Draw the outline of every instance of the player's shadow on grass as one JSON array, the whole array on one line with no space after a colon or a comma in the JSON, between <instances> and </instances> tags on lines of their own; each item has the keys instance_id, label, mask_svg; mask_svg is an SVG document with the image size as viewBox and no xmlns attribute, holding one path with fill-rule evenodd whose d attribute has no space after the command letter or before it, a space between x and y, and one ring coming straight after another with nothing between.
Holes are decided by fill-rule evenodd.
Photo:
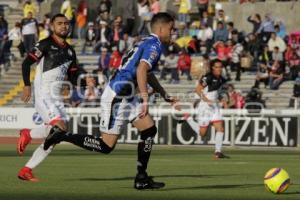
<instances>
[{"instance_id":1,"label":"player's shadow on grass","mask_svg":"<svg viewBox=\"0 0 300 200\"><path fill-rule=\"evenodd\" d=\"M206 189L225 189L242 188L257 187L261 187L261 184L233 184L231 185L208 185L200 186L184 187L168 188L163 189L162 191L166 191L187 190Z\"/></svg>"},{"instance_id":2,"label":"player's shadow on grass","mask_svg":"<svg viewBox=\"0 0 300 200\"><path fill-rule=\"evenodd\" d=\"M279 195L291 195L300 194L300 191L290 192L286 191L288 192L285 192Z\"/></svg>"},{"instance_id":3,"label":"player's shadow on grass","mask_svg":"<svg viewBox=\"0 0 300 200\"><path fill-rule=\"evenodd\" d=\"M184 174L182 175L163 175L153 176L156 178L210 178L222 176L233 176L237 174L214 175L196 175L188 174ZM75 180L84 181L117 181L128 180L132 180L136 177L116 177L114 178L83 178L77 179ZM74 179L68 179L66 180L70 180L74 181Z\"/></svg>"}]
</instances>

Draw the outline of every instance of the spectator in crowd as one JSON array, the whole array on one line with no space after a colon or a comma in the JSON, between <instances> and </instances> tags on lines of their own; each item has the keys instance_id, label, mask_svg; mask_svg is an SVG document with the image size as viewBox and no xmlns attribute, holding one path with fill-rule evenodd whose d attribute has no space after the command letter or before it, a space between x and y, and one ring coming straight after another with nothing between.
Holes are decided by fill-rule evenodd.
<instances>
[{"instance_id":1,"label":"spectator in crowd","mask_svg":"<svg viewBox=\"0 0 300 200\"><path fill-rule=\"evenodd\" d=\"M49 37L50 33L46 28L45 30L44 24L40 23L38 26L39 32L39 36L38 41L42 40L48 37Z\"/></svg>"},{"instance_id":2,"label":"spectator in crowd","mask_svg":"<svg viewBox=\"0 0 300 200\"><path fill-rule=\"evenodd\" d=\"M266 14L265 17L264 21L261 24L259 28L256 33L256 34L260 34L261 40L262 42L267 43L269 40L271 36L271 34L275 32L274 26L274 22L270 15L271 14Z\"/></svg>"},{"instance_id":3,"label":"spectator in crowd","mask_svg":"<svg viewBox=\"0 0 300 200\"><path fill-rule=\"evenodd\" d=\"M171 76L169 82L170 83L176 84L179 83L178 68L177 70L178 57L175 53L175 52L172 46L170 46L169 49L169 53L165 56L163 68L162 67L160 79L162 80L166 80L166 76L167 74L171 74Z\"/></svg>"},{"instance_id":4,"label":"spectator in crowd","mask_svg":"<svg viewBox=\"0 0 300 200\"><path fill-rule=\"evenodd\" d=\"M102 90L104 86L108 81L103 73L102 69L98 69L93 71L93 75L96 75L96 85L99 91L103 91Z\"/></svg>"},{"instance_id":5,"label":"spectator in crowd","mask_svg":"<svg viewBox=\"0 0 300 200\"><path fill-rule=\"evenodd\" d=\"M256 88L252 88L248 94L247 94L245 102L245 106L244 106L248 111L250 113L258 113L262 110L260 109L266 108L265 102L262 98L262 93Z\"/></svg>"},{"instance_id":6,"label":"spectator in crowd","mask_svg":"<svg viewBox=\"0 0 300 200\"><path fill-rule=\"evenodd\" d=\"M70 85L68 84L63 84L62 88L61 93L63 99L64 107L71 107L71 100Z\"/></svg>"},{"instance_id":7,"label":"spectator in crowd","mask_svg":"<svg viewBox=\"0 0 300 200\"><path fill-rule=\"evenodd\" d=\"M82 54L85 54L86 52L86 46L91 47L95 46L96 49L97 44L96 43L96 38L97 34L95 28L94 29L94 24L93 22L89 22L88 24L88 28L85 35L85 40L82 51ZM98 48L102 47L101 46L100 44ZM94 50L93 52L95 52L95 49Z\"/></svg>"},{"instance_id":8,"label":"spectator in crowd","mask_svg":"<svg viewBox=\"0 0 300 200\"><path fill-rule=\"evenodd\" d=\"M134 39L133 38L129 36L129 34L124 32L123 37L119 42L118 48L121 53L122 54L123 54L129 50L132 49L134 41Z\"/></svg>"},{"instance_id":9,"label":"spectator in crowd","mask_svg":"<svg viewBox=\"0 0 300 200\"><path fill-rule=\"evenodd\" d=\"M277 36L275 32L273 32L272 34L271 32L271 37L268 42L268 45L271 51L273 51L276 46L279 47L279 51L282 52L284 52L286 48L286 46L285 42L281 38Z\"/></svg>"},{"instance_id":10,"label":"spectator in crowd","mask_svg":"<svg viewBox=\"0 0 300 200\"><path fill-rule=\"evenodd\" d=\"M180 0L179 4L178 17L179 22L187 23L191 20L189 18L189 14L190 12L192 7L191 2L191 0Z\"/></svg>"},{"instance_id":11,"label":"spectator in crowd","mask_svg":"<svg viewBox=\"0 0 300 200\"><path fill-rule=\"evenodd\" d=\"M36 38L38 38L39 33L38 24L37 20L34 18L33 17L31 12L28 12L28 16L27 17L22 19L21 24L21 31L23 39L24 46L26 53L29 53L30 51L34 46L36 42Z\"/></svg>"},{"instance_id":12,"label":"spectator in crowd","mask_svg":"<svg viewBox=\"0 0 300 200\"><path fill-rule=\"evenodd\" d=\"M122 37L124 32L124 29L122 25L122 17L120 16L116 16L114 20L112 29L110 38L112 38L112 44L113 46L117 45L118 47L118 44Z\"/></svg>"},{"instance_id":13,"label":"spectator in crowd","mask_svg":"<svg viewBox=\"0 0 300 200\"><path fill-rule=\"evenodd\" d=\"M2 14L1 16L0 14L0 35L2 38L4 34L5 36L8 32L8 23Z\"/></svg>"},{"instance_id":14,"label":"spectator in crowd","mask_svg":"<svg viewBox=\"0 0 300 200\"><path fill-rule=\"evenodd\" d=\"M213 18L210 16L209 15L207 11L204 11L201 16L202 16L200 22L201 27L203 23L204 24L211 28L213 27Z\"/></svg>"},{"instance_id":15,"label":"spectator in crowd","mask_svg":"<svg viewBox=\"0 0 300 200\"><path fill-rule=\"evenodd\" d=\"M202 16L204 11L205 12L206 12L208 8L208 5L209 1L207 0L197 0L198 12L199 10L199 16Z\"/></svg>"},{"instance_id":16,"label":"spectator in crowd","mask_svg":"<svg viewBox=\"0 0 300 200\"><path fill-rule=\"evenodd\" d=\"M77 10L76 22L77 26L77 37L80 42L83 37L84 28L85 28L87 22L88 8L88 4L86 0L81 0L78 5Z\"/></svg>"},{"instance_id":17,"label":"spectator in crowd","mask_svg":"<svg viewBox=\"0 0 300 200\"><path fill-rule=\"evenodd\" d=\"M285 40L286 36L286 30L285 26L281 21L280 23L274 26L275 31L276 35L282 39L283 40Z\"/></svg>"},{"instance_id":18,"label":"spectator in crowd","mask_svg":"<svg viewBox=\"0 0 300 200\"><path fill-rule=\"evenodd\" d=\"M197 37L197 36L199 32L199 26L200 24L195 21L194 21L190 24L189 31L189 36L193 37Z\"/></svg>"},{"instance_id":19,"label":"spectator in crowd","mask_svg":"<svg viewBox=\"0 0 300 200\"><path fill-rule=\"evenodd\" d=\"M109 19L110 14L111 10L112 4L110 0L101 0L98 7L98 13L99 11L100 20L98 21L103 20L107 22Z\"/></svg>"},{"instance_id":20,"label":"spectator in crowd","mask_svg":"<svg viewBox=\"0 0 300 200\"><path fill-rule=\"evenodd\" d=\"M241 59L242 53L244 49L242 44L240 43L234 43L233 49L232 50L231 63L232 69L236 70L237 71L235 80L238 81L242 80L240 79L241 73Z\"/></svg>"},{"instance_id":21,"label":"spectator in crowd","mask_svg":"<svg viewBox=\"0 0 300 200\"><path fill-rule=\"evenodd\" d=\"M11 29L8 34L8 39L11 47L12 46L18 47L21 43L22 42L21 39L22 38L21 31L21 26L20 22L16 22L14 28ZM21 51L20 53L20 57L22 55Z\"/></svg>"},{"instance_id":22,"label":"spectator in crowd","mask_svg":"<svg viewBox=\"0 0 300 200\"><path fill-rule=\"evenodd\" d=\"M259 54L261 50L261 44L256 35L252 33L250 33L246 39L245 50L250 53L250 55L254 58L255 62L257 61Z\"/></svg>"},{"instance_id":23,"label":"spectator in crowd","mask_svg":"<svg viewBox=\"0 0 300 200\"><path fill-rule=\"evenodd\" d=\"M241 93L236 91L233 84L228 84L227 87L228 95L229 97L228 108L235 109L242 109L244 107L245 103L245 99L241 94Z\"/></svg>"},{"instance_id":24,"label":"spectator in crowd","mask_svg":"<svg viewBox=\"0 0 300 200\"><path fill-rule=\"evenodd\" d=\"M46 28L49 32L50 30L50 25L51 19L50 14L45 14L43 19L42 22L44 24L45 30Z\"/></svg>"},{"instance_id":25,"label":"spectator in crowd","mask_svg":"<svg viewBox=\"0 0 300 200\"><path fill-rule=\"evenodd\" d=\"M5 72L7 69L4 64L5 64L6 60L5 59L5 45L6 47L8 42L8 38L7 36L8 32L6 24L4 22L4 17L0 18L0 62L1 76L5 74Z\"/></svg>"},{"instance_id":26,"label":"spectator in crowd","mask_svg":"<svg viewBox=\"0 0 300 200\"><path fill-rule=\"evenodd\" d=\"M226 26L228 33L228 39L232 40L233 38L233 32L237 32L237 31L234 27L234 23L232 22L228 22L227 24L227 28Z\"/></svg>"},{"instance_id":27,"label":"spectator in crowd","mask_svg":"<svg viewBox=\"0 0 300 200\"><path fill-rule=\"evenodd\" d=\"M105 47L101 47L101 53L99 57L98 64L98 69L102 70L102 71L106 78L108 80L110 76L109 61L110 63L110 54L108 53L108 49Z\"/></svg>"},{"instance_id":28,"label":"spectator in crowd","mask_svg":"<svg viewBox=\"0 0 300 200\"><path fill-rule=\"evenodd\" d=\"M150 26L150 21L152 17L152 15L150 11L149 5L149 1L147 0L138 0L137 7L138 8L139 24L138 29L137 29L139 34L143 35L147 35L151 33Z\"/></svg>"},{"instance_id":29,"label":"spectator in crowd","mask_svg":"<svg viewBox=\"0 0 300 200\"><path fill-rule=\"evenodd\" d=\"M111 70L111 74L115 74L113 73L119 68L121 64L122 56L117 47L115 46L113 47L112 48L112 53L110 57L109 66L109 67Z\"/></svg>"},{"instance_id":30,"label":"spectator in crowd","mask_svg":"<svg viewBox=\"0 0 300 200\"><path fill-rule=\"evenodd\" d=\"M171 50L169 54L169 55L166 56L164 64L165 68L170 69L171 77L169 83L171 83L175 84L179 83L179 78L177 66L178 60L178 56L176 55L174 50Z\"/></svg>"},{"instance_id":31,"label":"spectator in crowd","mask_svg":"<svg viewBox=\"0 0 300 200\"><path fill-rule=\"evenodd\" d=\"M124 30L126 32L130 35L132 35L135 24L136 18L136 0L125 0L127 1L123 1L123 16L122 14L125 23Z\"/></svg>"},{"instance_id":32,"label":"spectator in crowd","mask_svg":"<svg viewBox=\"0 0 300 200\"><path fill-rule=\"evenodd\" d=\"M268 86L269 82L269 72L270 70L268 66L267 62L263 62L265 61L261 62L260 61L259 68L256 74L256 78L254 86L254 88L258 88L259 89L260 82L264 82L265 86L265 88Z\"/></svg>"},{"instance_id":33,"label":"spectator in crowd","mask_svg":"<svg viewBox=\"0 0 300 200\"><path fill-rule=\"evenodd\" d=\"M86 85L87 85L86 89L84 93L84 101L85 107L95 107L100 105L100 98L101 94L99 92L98 88L96 86L96 81L94 77L93 76L90 76L86 77Z\"/></svg>"},{"instance_id":34,"label":"spectator in crowd","mask_svg":"<svg viewBox=\"0 0 300 200\"><path fill-rule=\"evenodd\" d=\"M179 56L177 64L178 71L179 70L181 71L181 75L185 75L184 74L187 76L187 80L192 80L190 73L191 65L191 58L189 54L187 53L185 49L181 49L183 50L179 52Z\"/></svg>"},{"instance_id":35,"label":"spectator in crowd","mask_svg":"<svg viewBox=\"0 0 300 200\"><path fill-rule=\"evenodd\" d=\"M3 67L5 63L5 54L9 53L4 50L8 50L4 48L6 47L7 48L7 43L9 43L8 36L8 24L3 15L0 15L0 63ZM5 70L1 70L2 75L3 74ZM10 49L9 47L8 51Z\"/></svg>"},{"instance_id":36,"label":"spectator in crowd","mask_svg":"<svg viewBox=\"0 0 300 200\"><path fill-rule=\"evenodd\" d=\"M270 77L269 83L271 91L272 90L277 90L282 82L284 81L284 70L282 66L279 65L281 64L277 61L275 61L272 66L271 69L269 77Z\"/></svg>"},{"instance_id":37,"label":"spectator in crowd","mask_svg":"<svg viewBox=\"0 0 300 200\"><path fill-rule=\"evenodd\" d=\"M298 104L297 103L298 107L296 109L300 108L299 107L300 91L300 76L298 76L295 80L295 82L293 88L293 98L291 98L289 103L289 107L295 107L295 103L297 100Z\"/></svg>"},{"instance_id":38,"label":"spectator in crowd","mask_svg":"<svg viewBox=\"0 0 300 200\"><path fill-rule=\"evenodd\" d=\"M201 28L198 33L197 38L199 40L207 43L207 45L211 45L213 37L213 30L208 25L204 23L205 24L201 24Z\"/></svg>"},{"instance_id":39,"label":"spectator in crowd","mask_svg":"<svg viewBox=\"0 0 300 200\"><path fill-rule=\"evenodd\" d=\"M300 97L300 76L298 76L295 80L295 82L293 90L293 96L296 97Z\"/></svg>"},{"instance_id":40,"label":"spectator in crowd","mask_svg":"<svg viewBox=\"0 0 300 200\"><path fill-rule=\"evenodd\" d=\"M159 0L150 0L150 10L152 14L152 15L156 14L160 12L160 7Z\"/></svg>"},{"instance_id":41,"label":"spectator in crowd","mask_svg":"<svg viewBox=\"0 0 300 200\"><path fill-rule=\"evenodd\" d=\"M279 51L279 47L277 46L275 47L274 48L274 49L272 53L272 60L274 61L278 61L279 63L283 63L284 58L283 57L283 53Z\"/></svg>"},{"instance_id":42,"label":"spectator in crowd","mask_svg":"<svg viewBox=\"0 0 300 200\"><path fill-rule=\"evenodd\" d=\"M226 72L226 77L228 81L231 80L231 77L229 72L227 68L228 64L229 52L230 54L231 48L228 48L223 41L219 41L217 42L216 42L213 46L217 55L217 58L222 61L224 68L224 69Z\"/></svg>"},{"instance_id":43,"label":"spectator in crowd","mask_svg":"<svg viewBox=\"0 0 300 200\"><path fill-rule=\"evenodd\" d=\"M228 32L223 23L223 21L222 23L221 21L217 23L217 28L214 32L214 42L221 41L227 41L228 37Z\"/></svg>"},{"instance_id":44,"label":"spectator in crowd","mask_svg":"<svg viewBox=\"0 0 300 200\"><path fill-rule=\"evenodd\" d=\"M37 4L37 13L40 14L41 12L41 6L44 1L45 0L36 0ZM40 17L39 18L40 20Z\"/></svg>"},{"instance_id":45,"label":"spectator in crowd","mask_svg":"<svg viewBox=\"0 0 300 200\"><path fill-rule=\"evenodd\" d=\"M179 38L181 37L185 37L189 35L189 30L186 23L182 22L181 21L178 25L178 29L177 31Z\"/></svg>"},{"instance_id":46,"label":"spectator in crowd","mask_svg":"<svg viewBox=\"0 0 300 200\"><path fill-rule=\"evenodd\" d=\"M30 1L32 0L26 0L24 5L23 8L23 15L25 19L27 17L29 12L31 12L33 17L37 16L36 15L36 9L35 5Z\"/></svg>"},{"instance_id":47,"label":"spectator in crowd","mask_svg":"<svg viewBox=\"0 0 300 200\"><path fill-rule=\"evenodd\" d=\"M83 92L80 86L76 86L72 91L71 98L71 103L72 107L77 107L82 103L83 99Z\"/></svg>"},{"instance_id":48,"label":"spectator in crowd","mask_svg":"<svg viewBox=\"0 0 300 200\"><path fill-rule=\"evenodd\" d=\"M224 27L227 23L228 21L229 23L229 17L225 15L225 11L221 9L219 10L218 10L216 15L214 19L213 26L213 30L216 30L218 27L219 22L223 22L222 23Z\"/></svg>"},{"instance_id":49,"label":"spectator in crowd","mask_svg":"<svg viewBox=\"0 0 300 200\"><path fill-rule=\"evenodd\" d=\"M253 34L257 33L257 31L258 31L260 27L262 22L261 20L261 16L259 14L256 14L252 15L247 18L248 22L252 23L253 26L252 31Z\"/></svg>"},{"instance_id":50,"label":"spectator in crowd","mask_svg":"<svg viewBox=\"0 0 300 200\"><path fill-rule=\"evenodd\" d=\"M258 55L258 58L259 62L264 62L268 64L270 64L270 63L272 60L272 53L269 49L269 46L268 45L264 45L263 47L263 51Z\"/></svg>"},{"instance_id":51,"label":"spectator in crowd","mask_svg":"<svg viewBox=\"0 0 300 200\"><path fill-rule=\"evenodd\" d=\"M290 80L294 80L298 75L298 73L300 70L300 60L296 52L291 46L292 45L288 45L287 48L287 49L284 55L284 60L286 61L286 65L288 73L288 77Z\"/></svg>"},{"instance_id":52,"label":"spectator in crowd","mask_svg":"<svg viewBox=\"0 0 300 200\"><path fill-rule=\"evenodd\" d=\"M94 52L98 52L98 50L102 47L109 47L111 44L111 36L112 32L108 25L106 21L100 21L99 24L100 26L96 33L95 39L96 43L94 47L93 53ZM87 33L87 34L93 32L90 30L95 30L90 27Z\"/></svg>"},{"instance_id":53,"label":"spectator in crowd","mask_svg":"<svg viewBox=\"0 0 300 200\"><path fill-rule=\"evenodd\" d=\"M65 15L69 20L72 20L73 16L72 5L70 0L64 0L61 7L60 13Z\"/></svg>"}]
</instances>

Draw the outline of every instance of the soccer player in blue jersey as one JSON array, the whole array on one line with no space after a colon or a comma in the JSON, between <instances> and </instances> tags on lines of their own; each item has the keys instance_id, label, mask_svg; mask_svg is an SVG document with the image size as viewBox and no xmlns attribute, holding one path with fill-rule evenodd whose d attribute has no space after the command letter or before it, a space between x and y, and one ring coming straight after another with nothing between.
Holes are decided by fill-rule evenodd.
<instances>
[{"instance_id":1,"label":"soccer player in blue jersey","mask_svg":"<svg viewBox=\"0 0 300 200\"><path fill-rule=\"evenodd\" d=\"M121 65L117 71L113 76L103 92L101 99L101 118L100 125L101 137L97 138L86 134L77 134L67 133L63 131L58 127L49 134L45 141L44 146L45 150L54 144L64 141L69 142L88 150L108 154L113 150L117 142L121 127L125 122L125 120L129 120L138 130L140 134L140 140L138 144L137 173L134 184L135 189L159 189L166 185L161 182L155 182L152 177L148 176L146 171L152 148L153 140L157 132L157 128L148 112L148 102L147 83L164 98L168 102L175 106L176 109L180 109L175 98L170 97L162 87L152 72L153 69L158 62L161 54L162 43L169 43L174 23L174 19L169 13L158 13L152 17L151 24L152 34L144 38L138 43L123 57Z\"/></svg>"}]
</instances>

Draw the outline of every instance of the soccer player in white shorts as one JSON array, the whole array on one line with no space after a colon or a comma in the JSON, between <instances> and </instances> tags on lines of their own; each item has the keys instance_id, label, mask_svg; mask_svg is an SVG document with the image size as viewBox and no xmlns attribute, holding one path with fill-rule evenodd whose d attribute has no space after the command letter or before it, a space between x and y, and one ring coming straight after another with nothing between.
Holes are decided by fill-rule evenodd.
<instances>
[{"instance_id":1,"label":"soccer player in white shorts","mask_svg":"<svg viewBox=\"0 0 300 200\"><path fill-rule=\"evenodd\" d=\"M209 125L212 124L216 130L215 146L215 150L214 157L218 159L219 158L230 158L222 153L222 147L224 132L224 128L222 116L220 112L220 103L226 103L224 102L220 102L218 98L219 96L218 91L226 81L221 75L222 73L222 62L219 60L215 60L212 62L211 71L201 78L196 88L196 92L200 97L201 99L196 109L197 111L197 119L198 123L195 122L191 116L187 115L185 118L190 126L192 127L195 132L199 132L202 138L206 135Z\"/></svg>"},{"instance_id":2,"label":"soccer player in white shorts","mask_svg":"<svg viewBox=\"0 0 300 200\"><path fill-rule=\"evenodd\" d=\"M73 84L77 84L77 78L84 72L77 67L76 54L74 50L65 40L69 32L69 21L63 14L56 14L51 20L51 27L53 34L47 38L38 42L22 63L22 72L24 85L22 100L27 103L31 98L30 73L30 66L35 63L38 62L36 69L36 74L34 82L35 104L36 111L40 114L45 125L38 128L30 129L22 129L20 132L20 137L18 141L17 148L19 155L23 155L26 147L30 142L32 138L45 138L52 129L53 126L58 126L63 130L67 130L66 121L67 121L66 114L63 103L63 96L60 94L66 75ZM39 181L32 173L32 169L41 163L48 155L52 151L52 147L45 151L42 143L35 151L30 159L18 173L18 179L29 181Z\"/></svg>"}]
</instances>

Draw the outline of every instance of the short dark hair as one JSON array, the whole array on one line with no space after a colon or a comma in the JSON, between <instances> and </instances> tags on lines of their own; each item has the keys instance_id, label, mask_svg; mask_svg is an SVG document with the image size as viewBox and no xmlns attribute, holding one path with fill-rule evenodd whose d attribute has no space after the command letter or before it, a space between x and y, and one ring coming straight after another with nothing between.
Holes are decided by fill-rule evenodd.
<instances>
[{"instance_id":1,"label":"short dark hair","mask_svg":"<svg viewBox=\"0 0 300 200\"><path fill-rule=\"evenodd\" d=\"M52 17L50 22L53 23L54 22L56 18L62 17L67 18L64 14L59 13L57 14L56 14Z\"/></svg>"},{"instance_id":2,"label":"short dark hair","mask_svg":"<svg viewBox=\"0 0 300 200\"><path fill-rule=\"evenodd\" d=\"M212 67L217 63L221 63L223 67L223 62L219 59L215 59L211 61L211 67Z\"/></svg>"},{"instance_id":3,"label":"short dark hair","mask_svg":"<svg viewBox=\"0 0 300 200\"><path fill-rule=\"evenodd\" d=\"M228 22L227 25L233 27L234 27L234 23L232 22Z\"/></svg>"},{"instance_id":4,"label":"short dark hair","mask_svg":"<svg viewBox=\"0 0 300 200\"><path fill-rule=\"evenodd\" d=\"M154 27L152 26L158 23L164 23L166 24L174 21L174 17L168 13L166 12L161 12L156 14L152 17L151 22L151 27Z\"/></svg>"}]
</instances>

